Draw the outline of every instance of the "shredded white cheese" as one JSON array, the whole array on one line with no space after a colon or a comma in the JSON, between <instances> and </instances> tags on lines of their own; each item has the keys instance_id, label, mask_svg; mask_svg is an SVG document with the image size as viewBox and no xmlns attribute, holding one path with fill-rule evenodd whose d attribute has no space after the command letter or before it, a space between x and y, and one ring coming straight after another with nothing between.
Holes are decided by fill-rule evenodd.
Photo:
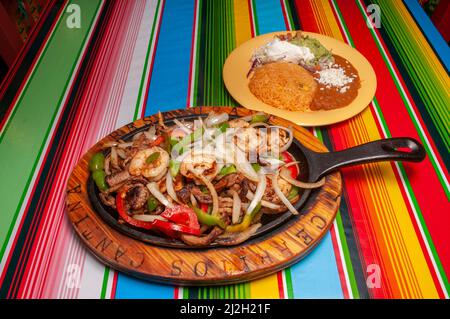
<instances>
[{"instance_id":1,"label":"shredded white cheese","mask_svg":"<svg viewBox=\"0 0 450 319\"><path fill-rule=\"evenodd\" d=\"M327 86L328 87L333 86L342 88L353 81L355 77L347 76L342 68L338 67L327 68L317 72L319 75L318 82ZM343 93L348 89L344 88L340 92Z\"/></svg>"}]
</instances>

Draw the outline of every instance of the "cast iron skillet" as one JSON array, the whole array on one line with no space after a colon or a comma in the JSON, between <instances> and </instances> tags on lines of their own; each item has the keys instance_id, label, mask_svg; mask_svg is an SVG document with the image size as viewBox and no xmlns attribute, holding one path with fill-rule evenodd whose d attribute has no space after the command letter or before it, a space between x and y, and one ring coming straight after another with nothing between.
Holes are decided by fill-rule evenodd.
<instances>
[{"instance_id":1,"label":"cast iron skillet","mask_svg":"<svg viewBox=\"0 0 450 319\"><path fill-rule=\"evenodd\" d=\"M413 138L392 138L379 140L337 152L321 153L315 152L307 148L294 138L292 145L288 150L300 164L300 171L299 180L311 182L315 182L327 174L347 166L382 161L402 161L419 162L423 160L426 154L422 145ZM88 192L91 203L102 218L113 228L127 235L139 240L155 245L173 248L196 249L200 248L186 245L180 241L160 236L150 231L139 229L126 224L119 224L117 211L103 204L98 196L99 192L91 176L88 182ZM270 215L263 215L261 221L262 225L258 230L249 240L270 235L269 232L280 231L288 221L293 221L300 216L294 216L288 211L282 214ZM303 190L299 193L300 199L293 205L298 210L309 201L314 201L316 190ZM135 130L122 137L126 141L131 140L134 135L149 128L151 124ZM199 116L206 118L208 114L197 115L197 114L176 117L180 120L195 120ZM202 249L217 248L219 244L213 243ZM173 120L167 119L166 124L173 125ZM230 114L230 119L239 117Z\"/></svg>"}]
</instances>

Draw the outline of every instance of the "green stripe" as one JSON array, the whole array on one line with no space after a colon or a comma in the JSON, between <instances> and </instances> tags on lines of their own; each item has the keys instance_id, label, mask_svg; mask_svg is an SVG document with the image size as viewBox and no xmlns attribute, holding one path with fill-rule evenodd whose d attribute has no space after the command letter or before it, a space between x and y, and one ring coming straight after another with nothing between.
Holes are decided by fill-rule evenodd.
<instances>
[{"instance_id":1,"label":"green stripe","mask_svg":"<svg viewBox=\"0 0 450 319\"><path fill-rule=\"evenodd\" d=\"M102 283L102 288L101 292L100 299L105 299L107 287L108 281L109 276L110 268L106 266L105 269L105 270Z\"/></svg>"},{"instance_id":2,"label":"green stripe","mask_svg":"<svg viewBox=\"0 0 450 319\"><path fill-rule=\"evenodd\" d=\"M284 2L284 6L285 6L288 17L288 21L291 29L295 30L295 25L292 14L290 5L287 2L287 0L283 0Z\"/></svg>"},{"instance_id":3,"label":"green stripe","mask_svg":"<svg viewBox=\"0 0 450 319\"><path fill-rule=\"evenodd\" d=\"M291 268L289 267L284 270L287 292L287 298L289 299L293 299L294 297L292 281Z\"/></svg>"},{"instance_id":4,"label":"green stripe","mask_svg":"<svg viewBox=\"0 0 450 319\"><path fill-rule=\"evenodd\" d=\"M93 22L101 2L95 1L82 0L76 2L80 5L83 16L83 23L81 29L68 29L63 22L68 16L67 12L61 16L31 76L20 97L8 123L0 138L0 166L7 169L2 169L0 175L0 190L2 206L2 213L0 217L0 241L3 245L0 254L0 260L2 259L15 224L21 207L49 135L62 101L77 62L80 58L83 45L86 41ZM82 27L87 24L88 28Z\"/></svg>"}]
</instances>

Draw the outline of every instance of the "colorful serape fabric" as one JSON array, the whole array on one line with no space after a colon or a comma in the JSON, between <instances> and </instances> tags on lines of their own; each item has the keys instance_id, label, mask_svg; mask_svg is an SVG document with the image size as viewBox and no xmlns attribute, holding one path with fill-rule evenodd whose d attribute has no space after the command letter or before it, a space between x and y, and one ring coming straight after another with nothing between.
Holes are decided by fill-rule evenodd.
<instances>
[{"instance_id":1,"label":"colorful serape fabric","mask_svg":"<svg viewBox=\"0 0 450 319\"><path fill-rule=\"evenodd\" d=\"M49 3L38 31L34 32L0 89L0 298L448 298L450 269L449 108L450 104L449 49L416 0L393 1L387 0L147 0L124 1L112 0L56 0ZM238 105L225 90L221 72L226 57L234 48L256 35L282 30L302 30L324 34L346 42L364 54L376 70L378 86L374 100L362 113L345 122L312 130L330 150L339 150L381 138L409 136L421 141L427 150L427 159L419 164L384 163L367 165L342 170L344 189L341 207L331 230L315 250L300 262L278 273L256 281L223 287L176 287L145 282L114 271L97 261L83 246L74 233L65 215L65 186L70 172L83 153L102 136L135 119L160 111L204 105ZM76 6L81 11L81 28L70 28L67 21Z\"/></svg>"}]
</instances>

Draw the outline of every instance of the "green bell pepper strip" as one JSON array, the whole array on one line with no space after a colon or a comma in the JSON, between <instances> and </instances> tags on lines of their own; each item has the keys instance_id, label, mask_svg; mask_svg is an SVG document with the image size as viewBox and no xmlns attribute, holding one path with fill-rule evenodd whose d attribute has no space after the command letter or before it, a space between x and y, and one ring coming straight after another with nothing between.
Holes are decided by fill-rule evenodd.
<instances>
[{"instance_id":1,"label":"green bell pepper strip","mask_svg":"<svg viewBox=\"0 0 450 319\"><path fill-rule=\"evenodd\" d=\"M263 114L258 114L253 116L250 123L254 123L267 122L269 118L268 117L267 115Z\"/></svg>"},{"instance_id":2,"label":"green bell pepper strip","mask_svg":"<svg viewBox=\"0 0 450 319\"><path fill-rule=\"evenodd\" d=\"M160 156L160 152L155 152L151 154L147 157L146 162L148 164L150 164L156 161Z\"/></svg>"},{"instance_id":3,"label":"green bell pepper strip","mask_svg":"<svg viewBox=\"0 0 450 319\"><path fill-rule=\"evenodd\" d=\"M236 166L232 164L228 166L224 166L220 171L218 175L221 176L225 176L230 174L238 172L237 171Z\"/></svg>"},{"instance_id":4,"label":"green bell pepper strip","mask_svg":"<svg viewBox=\"0 0 450 319\"><path fill-rule=\"evenodd\" d=\"M254 210L249 214L246 214L241 222L241 223L233 225L227 226L226 231L227 232L238 232L243 231L248 228L255 217L260 210L261 208L261 203L258 203Z\"/></svg>"},{"instance_id":5,"label":"green bell pepper strip","mask_svg":"<svg viewBox=\"0 0 450 319\"><path fill-rule=\"evenodd\" d=\"M193 206L193 209L195 213L200 224L206 225L209 226L216 226L216 225L223 229L225 229L226 226L223 220L218 217L203 212L203 210L197 207Z\"/></svg>"},{"instance_id":6,"label":"green bell pepper strip","mask_svg":"<svg viewBox=\"0 0 450 319\"><path fill-rule=\"evenodd\" d=\"M152 196L150 196L147 201L147 208L149 212L153 212L158 206L159 205L157 199Z\"/></svg>"},{"instance_id":7,"label":"green bell pepper strip","mask_svg":"<svg viewBox=\"0 0 450 319\"><path fill-rule=\"evenodd\" d=\"M175 178L178 175L180 168L181 163L177 161L173 160L170 160L169 163L169 167L171 175Z\"/></svg>"},{"instance_id":8,"label":"green bell pepper strip","mask_svg":"<svg viewBox=\"0 0 450 319\"><path fill-rule=\"evenodd\" d=\"M93 172L97 170L102 170L104 169L104 165L105 157L103 153L102 152L98 152L93 155L89 162L89 169L92 173Z\"/></svg>"},{"instance_id":9,"label":"green bell pepper strip","mask_svg":"<svg viewBox=\"0 0 450 319\"><path fill-rule=\"evenodd\" d=\"M287 197L288 200L291 200L296 197L299 193L299 188L296 186L292 186L292 188Z\"/></svg>"},{"instance_id":10,"label":"green bell pepper strip","mask_svg":"<svg viewBox=\"0 0 450 319\"><path fill-rule=\"evenodd\" d=\"M92 173L92 177L98 188L102 191L106 191L108 188L108 186L105 179L106 175L104 171L102 170L94 170Z\"/></svg>"},{"instance_id":11,"label":"green bell pepper strip","mask_svg":"<svg viewBox=\"0 0 450 319\"><path fill-rule=\"evenodd\" d=\"M228 128L229 128L229 124L227 123L221 123L223 124L219 125L218 129L223 133L225 133Z\"/></svg>"},{"instance_id":12,"label":"green bell pepper strip","mask_svg":"<svg viewBox=\"0 0 450 319\"><path fill-rule=\"evenodd\" d=\"M173 145L172 151L174 148L179 154L180 152L180 151L183 147L188 145L193 142L199 138L203 136L204 131L203 127L200 127L190 134L183 137L177 144Z\"/></svg>"},{"instance_id":13,"label":"green bell pepper strip","mask_svg":"<svg viewBox=\"0 0 450 319\"><path fill-rule=\"evenodd\" d=\"M255 163L251 164L256 173L261 169L261 167L258 163Z\"/></svg>"}]
</instances>

